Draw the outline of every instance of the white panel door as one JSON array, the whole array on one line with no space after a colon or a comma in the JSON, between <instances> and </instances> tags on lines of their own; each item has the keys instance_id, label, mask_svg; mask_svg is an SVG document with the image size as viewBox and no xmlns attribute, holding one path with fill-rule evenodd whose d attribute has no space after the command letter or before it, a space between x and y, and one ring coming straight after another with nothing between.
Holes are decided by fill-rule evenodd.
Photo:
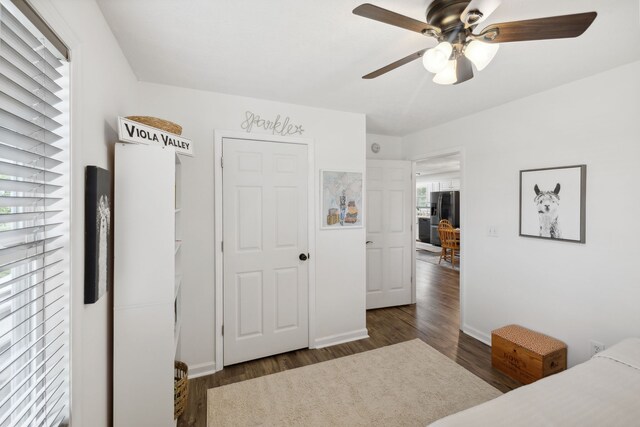
<instances>
[{"instance_id":1,"label":"white panel door","mask_svg":"<svg viewBox=\"0 0 640 427\"><path fill-rule=\"evenodd\" d=\"M367 235L367 309L408 304L412 303L412 238L412 223L414 216L412 178L412 166L410 161L367 160L367 219L366 223Z\"/></svg>"},{"instance_id":2,"label":"white panel door","mask_svg":"<svg viewBox=\"0 0 640 427\"><path fill-rule=\"evenodd\" d=\"M308 347L308 261L301 259L300 254L308 255L308 162L306 145L234 139L224 139L223 144L223 217L224 314L224 366L301 348Z\"/></svg>"}]
</instances>

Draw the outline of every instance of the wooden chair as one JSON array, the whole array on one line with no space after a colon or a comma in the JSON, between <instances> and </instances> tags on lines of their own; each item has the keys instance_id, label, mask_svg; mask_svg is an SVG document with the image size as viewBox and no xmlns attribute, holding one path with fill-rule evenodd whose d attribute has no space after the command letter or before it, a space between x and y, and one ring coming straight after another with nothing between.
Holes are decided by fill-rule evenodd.
<instances>
[{"instance_id":1,"label":"wooden chair","mask_svg":"<svg viewBox=\"0 0 640 427\"><path fill-rule=\"evenodd\" d=\"M441 244L441 252L439 262L440 263L443 258L447 261L448 252L447 247L446 249L442 243L445 240L441 231L443 229L451 229L453 228L449 220L443 219L438 224L438 233Z\"/></svg>"},{"instance_id":2,"label":"wooden chair","mask_svg":"<svg viewBox=\"0 0 640 427\"><path fill-rule=\"evenodd\" d=\"M441 230L439 230L441 237L441 245L444 253L445 262L448 254L453 267L455 267L455 261L456 253L460 253L460 240L458 232L452 228L443 227ZM442 254L441 257L442 260Z\"/></svg>"},{"instance_id":3,"label":"wooden chair","mask_svg":"<svg viewBox=\"0 0 640 427\"><path fill-rule=\"evenodd\" d=\"M451 223L449 220L445 219L441 220L440 221L438 224L438 228L443 227L453 228Z\"/></svg>"}]
</instances>

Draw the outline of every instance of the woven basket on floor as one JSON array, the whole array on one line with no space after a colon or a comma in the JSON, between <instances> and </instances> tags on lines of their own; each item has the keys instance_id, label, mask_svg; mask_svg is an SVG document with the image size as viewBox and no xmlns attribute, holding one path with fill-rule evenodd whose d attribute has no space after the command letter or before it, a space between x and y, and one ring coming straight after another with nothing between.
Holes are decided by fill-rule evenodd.
<instances>
[{"instance_id":1,"label":"woven basket on floor","mask_svg":"<svg viewBox=\"0 0 640 427\"><path fill-rule=\"evenodd\" d=\"M153 127L178 135L181 135L182 131L182 127L179 125L170 121L149 116L127 116L126 118L130 120L134 121Z\"/></svg>"},{"instance_id":2,"label":"woven basket on floor","mask_svg":"<svg viewBox=\"0 0 640 427\"><path fill-rule=\"evenodd\" d=\"M185 363L178 361L174 361L174 419L177 419L184 411L187 405L188 391L188 367Z\"/></svg>"}]
</instances>

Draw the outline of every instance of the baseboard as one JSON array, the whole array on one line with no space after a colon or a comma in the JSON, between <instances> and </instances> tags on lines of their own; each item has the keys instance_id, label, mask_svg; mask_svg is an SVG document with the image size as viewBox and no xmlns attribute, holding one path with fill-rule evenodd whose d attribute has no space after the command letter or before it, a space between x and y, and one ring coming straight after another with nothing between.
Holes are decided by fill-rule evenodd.
<instances>
[{"instance_id":1,"label":"baseboard","mask_svg":"<svg viewBox=\"0 0 640 427\"><path fill-rule=\"evenodd\" d=\"M491 336L467 325L463 325L462 332L482 342L487 345L491 346Z\"/></svg>"},{"instance_id":2,"label":"baseboard","mask_svg":"<svg viewBox=\"0 0 640 427\"><path fill-rule=\"evenodd\" d=\"M362 339L369 338L368 331L365 327L364 329L338 334L316 339L310 347L317 349Z\"/></svg>"},{"instance_id":3,"label":"baseboard","mask_svg":"<svg viewBox=\"0 0 640 427\"><path fill-rule=\"evenodd\" d=\"M213 374L216 372L215 366L215 362L208 362L206 363L198 364L189 366L189 373L188 377L191 379L200 377Z\"/></svg>"}]
</instances>

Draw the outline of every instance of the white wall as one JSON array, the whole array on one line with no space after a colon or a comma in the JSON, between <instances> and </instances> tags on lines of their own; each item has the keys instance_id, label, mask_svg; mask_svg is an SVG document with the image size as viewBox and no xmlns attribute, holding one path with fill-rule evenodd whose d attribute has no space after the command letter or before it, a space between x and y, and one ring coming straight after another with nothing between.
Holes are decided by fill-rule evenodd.
<instances>
[{"instance_id":1,"label":"white wall","mask_svg":"<svg viewBox=\"0 0 640 427\"><path fill-rule=\"evenodd\" d=\"M466 251L463 255L465 275L464 294L464 330L487 341L492 329L510 323L518 323L564 340L569 345L569 361L572 365L589 358L589 340L593 339L611 345L627 336L640 336L640 271L636 264L640 258L640 246L636 240L640 234L640 199L637 195L640 180L638 126L640 115L640 61L408 136L403 141L405 156L412 159L422 158L427 154L462 145L464 152L463 188L465 205L463 231ZM586 245L518 237L519 170L576 164L587 164ZM498 226L499 238L487 238L487 226Z\"/></svg>"},{"instance_id":2,"label":"white wall","mask_svg":"<svg viewBox=\"0 0 640 427\"><path fill-rule=\"evenodd\" d=\"M399 160L403 158L402 145L402 138L400 137L375 134L368 133L366 136L366 156L368 159L387 160ZM371 146L374 142L380 145L380 151L377 153L372 153Z\"/></svg>"},{"instance_id":3,"label":"white wall","mask_svg":"<svg viewBox=\"0 0 640 427\"><path fill-rule=\"evenodd\" d=\"M183 136L194 140L195 158L183 158L183 265L183 315L181 357L189 364L192 373L197 374L213 370L215 325L214 300L214 276L213 181L214 177L213 152L214 130L229 130L240 131L247 109L269 120L279 114L304 128L303 137L313 138L315 142L316 189L320 169L365 170L365 115L346 113L255 99L146 83L140 83L142 105L141 112L174 121L183 126ZM365 229L316 231L316 266L316 345L366 335L365 308ZM265 130L253 129L257 133Z\"/></svg>"},{"instance_id":4,"label":"white wall","mask_svg":"<svg viewBox=\"0 0 640 427\"><path fill-rule=\"evenodd\" d=\"M72 49L71 74L72 167L71 258L72 277L71 306L72 420L73 425L98 427L111 425L112 342L112 290L93 305L84 305L84 170L86 165L94 165L113 170L113 142L117 140L116 116L136 113L138 83L95 1L55 0L31 0L34 6L52 26Z\"/></svg>"}]
</instances>

